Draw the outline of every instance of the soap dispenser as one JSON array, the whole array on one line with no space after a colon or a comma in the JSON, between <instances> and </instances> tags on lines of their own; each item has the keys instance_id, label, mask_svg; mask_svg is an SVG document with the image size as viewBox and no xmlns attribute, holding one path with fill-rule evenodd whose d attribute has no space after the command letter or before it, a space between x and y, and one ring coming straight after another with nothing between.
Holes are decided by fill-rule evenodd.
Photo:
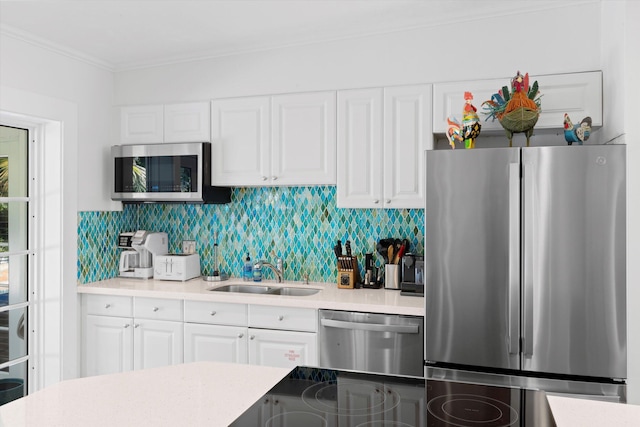
<instances>
[{"instance_id":1,"label":"soap dispenser","mask_svg":"<svg viewBox=\"0 0 640 427\"><path fill-rule=\"evenodd\" d=\"M248 251L247 254L246 258L244 262L243 271L243 280L246 281L251 281L253 278L253 266L252 266L250 257Z\"/></svg>"}]
</instances>

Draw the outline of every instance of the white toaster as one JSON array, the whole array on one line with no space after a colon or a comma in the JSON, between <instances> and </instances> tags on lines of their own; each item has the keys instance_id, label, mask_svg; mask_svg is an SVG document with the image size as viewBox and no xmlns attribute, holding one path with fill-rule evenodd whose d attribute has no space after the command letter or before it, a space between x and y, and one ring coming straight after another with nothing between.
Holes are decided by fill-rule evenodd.
<instances>
[{"instance_id":1,"label":"white toaster","mask_svg":"<svg viewBox=\"0 0 640 427\"><path fill-rule=\"evenodd\" d=\"M200 259L198 254L168 254L164 255L156 255L154 262L154 279L165 280L185 281L201 275L200 268Z\"/></svg>"}]
</instances>

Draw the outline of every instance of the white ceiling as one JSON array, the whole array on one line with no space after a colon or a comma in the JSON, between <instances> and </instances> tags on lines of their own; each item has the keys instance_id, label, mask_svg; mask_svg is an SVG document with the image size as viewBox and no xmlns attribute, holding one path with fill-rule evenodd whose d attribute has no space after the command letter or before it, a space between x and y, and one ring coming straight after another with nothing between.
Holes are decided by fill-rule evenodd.
<instances>
[{"instance_id":1,"label":"white ceiling","mask_svg":"<svg viewBox=\"0 0 640 427\"><path fill-rule=\"evenodd\" d=\"M203 0L162 1L142 0L9 1L0 0L0 29L4 35L20 38L71 55L116 71L198 59L348 38L434 25L443 25L444 31L463 31L463 21L498 14L508 15L517 12L557 7L568 2L586 3L601 0L567 0L559 1L531 0Z\"/></svg>"}]
</instances>

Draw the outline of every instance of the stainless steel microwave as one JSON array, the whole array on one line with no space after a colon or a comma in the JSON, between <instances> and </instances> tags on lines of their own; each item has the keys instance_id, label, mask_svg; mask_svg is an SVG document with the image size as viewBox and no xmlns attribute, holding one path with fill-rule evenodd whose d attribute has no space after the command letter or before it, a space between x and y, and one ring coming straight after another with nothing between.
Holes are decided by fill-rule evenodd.
<instances>
[{"instance_id":1,"label":"stainless steel microwave","mask_svg":"<svg viewBox=\"0 0 640 427\"><path fill-rule=\"evenodd\" d=\"M211 186L211 143L176 143L125 145L111 146L111 154L114 171L114 176L111 199L132 203L151 202L229 203L230 199L230 188Z\"/></svg>"}]
</instances>

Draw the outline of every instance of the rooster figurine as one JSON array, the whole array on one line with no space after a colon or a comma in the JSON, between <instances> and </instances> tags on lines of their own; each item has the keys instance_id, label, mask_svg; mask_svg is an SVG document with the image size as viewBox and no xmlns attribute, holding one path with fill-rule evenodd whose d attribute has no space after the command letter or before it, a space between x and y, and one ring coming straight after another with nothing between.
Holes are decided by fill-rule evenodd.
<instances>
[{"instance_id":1,"label":"rooster figurine","mask_svg":"<svg viewBox=\"0 0 640 427\"><path fill-rule=\"evenodd\" d=\"M472 105L473 96L471 92L464 92L465 104L463 111L462 126L455 118L453 119L447 118L448 127L447 136L450 146L455 150L455 142L464 142L465 148L470 149L475 147L475 139L480 135L481 126L476 107Z\"/></svg>"},{"instance_id":2,"label":"rooster figurine","mask_svg":"<svg viewBox=\"0 0 640 427\"><path fill-rule=\"evenodd\" d=\"M592 119L588 116L581 120L579 127L575 127L572 122L569 116L565 112L564 117L564 136L569 146L576 142L581 146L584 142L588 140L591 132Z\"/></svg>"},{"instance_id":3,"label":"rooster figurine","mask_svg":"<svg viewBox=\"0 0 640 427\"><path fill-rule=\"evenodd\" d=\"M488 117L487 118L497 119L505 130L511 147L514 133L525 133L526 137L526 145L529 146L530 142L530 138L533 133L533 129L538 120L540 112L540 97L538 94L538 85L537 81L529 87L529 76L527 72L524 76L518 71L516 76L511 81L511 92L507 86L505 86L488 100L482 104Z\"/></svg>"}]
</instances>

